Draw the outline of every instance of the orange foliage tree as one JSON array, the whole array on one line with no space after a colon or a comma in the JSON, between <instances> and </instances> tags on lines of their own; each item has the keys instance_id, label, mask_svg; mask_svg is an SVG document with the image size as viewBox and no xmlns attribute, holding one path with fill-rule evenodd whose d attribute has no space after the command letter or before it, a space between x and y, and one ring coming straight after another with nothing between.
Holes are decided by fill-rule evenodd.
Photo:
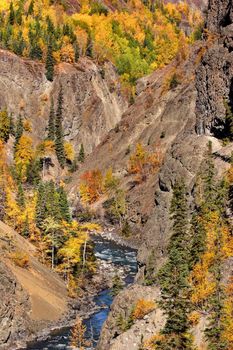
<instances>
[{"instance_id":1,"label":"orange foliage tree","mask_svg":"<svg viewBox=\"0 0 233 350\"><path fill-rule=\"evenodd\" d=\"M103 184L103 177L101 171L98 169L94 169L96 170L91 170L84 173L81 177L82 182L80 186L80 192L81 198L84 203L93 203L97 201L103 193L104 189Z\"/></svg>"},{"instance_id":2,"label":"orange foliage tree","mask_svg":"<svg viewBox=\"0 0 233 350\"><path fill-rule=\"evenodd\" d=\"M128 165L128 172L131 174L136 174L136 180L140 183L146 180L149 174L151 174L155 173L158 169L161 163L161 156L160 151L152 152L148 152L144 146L140 143L139 142L136 146L136 150L135 151L130 157Z\"/></svg>"}]
</instances>

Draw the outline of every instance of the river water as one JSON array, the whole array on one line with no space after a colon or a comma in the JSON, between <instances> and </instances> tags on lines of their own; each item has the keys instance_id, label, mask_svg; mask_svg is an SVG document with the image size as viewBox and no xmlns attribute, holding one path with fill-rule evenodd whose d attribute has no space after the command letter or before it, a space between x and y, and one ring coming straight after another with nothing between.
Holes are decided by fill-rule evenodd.
<instances>
[{"instance_id":1,"label":"river water","mask_svg":"<svg viewBox=\"0 0 233 350\"><path fill-rule=\"evenodd\" d=\"M116 267L122 266L126 268L127 272L125 276L125 284L128 285L133 282L137 270L136 251L130 248L119 245L114 242L103 239L100 237L94 237L95 245L95 256L99 259L112 262ZM111 290L107 289L96 295L94 300L97 305L103 307L92 315L87 320L83 321L87 328L86 337L88 339L92 339L93 347L96 347L102 327L108 315L113 299L111 295ZM28 350L48 350L57 349L66 350L71 349L69 345L70 339L70 329L68 328L53 333L48 340L35 343L27 347Z\"/></svg>"}]
</instances>

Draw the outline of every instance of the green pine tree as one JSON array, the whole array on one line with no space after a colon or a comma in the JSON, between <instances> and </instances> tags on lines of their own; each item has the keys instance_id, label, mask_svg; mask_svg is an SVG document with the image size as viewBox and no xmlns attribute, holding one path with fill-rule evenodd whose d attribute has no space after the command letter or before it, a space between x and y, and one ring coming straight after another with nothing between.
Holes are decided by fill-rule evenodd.
<instances>
[{"instance_id":1,"label":"green pine tree","mask_svg":"<svg viewBox=\"0 0 233 350\"><path fill-rule=\"evenodd\" d=\"M49 118L48 125L48 134L47 139L50 140L54 141L55 139L55 119L54 102L52 98L51 102Z\"/></svg>"},{"instance_id":2,"label":"green pine tree","mask_svg":"<svg viewBox=\"0 0 233 350\"><path fill-rule=\"evenodd\" d=\"M27 238L30 237L30 228L28 215L26 215L26 218L23 226L22 235Z\"/></svg>"},{"instance_id":3,"label":"green pine tree","mask_svg":"<svg viewBox=\"0 0 233 350\"><path fill-rule=\"evenodd\" d=\"M52 44L50 39L47 48L46 65L46 76L48 80L52 82L54 77L54 67L55 61L53 55L53 49Z\"/></svg>"},{"instance_id":4,"label":"green pine tree","mask_svg":"<svg viewBox=\"0 0 233 350\"><path fill-rule=\"evenodd\" d=\"M71 217L67 195L63 187L59 187L57 191L57 192L59 196L59 204L61 216L62 219L68 222L71 222Z\"/></svg>"},{"instance_id":5,"label":"green pine tree","mask_svg":"<svg viewBox=\"0 0 233 350\"><path fill-rule=\"evenodd\" d=\"M15 19L16 23L20 26L22 25L22 20L23 12L24 12L22 0L19 4L18 8L15 13Z\"/></svg>"},{"instance_id":6,"label":"green pine tree","mask_svg":"<svg viewBox=\"0 0 233 350\"><path fill-rule=\"evenodd\" d=\"M63 129L62 125L63 111L63 92L61 87L58 98L58 104L55 121L55 144L56 154L60 165L64 168L66 160L65 156L64 143Z\"/></svg>"},{"instance_id":7,"label":"green pine tree","mask_svg":"<svg viewBox=\"0 0 233 350\"><path fill-rule=\"evenodd\" d=\"M78 62L80 55L80 50L77 40L76 40L73 45L75 56L75 62Z\"/></svg>"},{"instance_id":8,"label":"green pine tree","mask_svg":"<svg viewBox=\"0 0 233 350\"><path fill-rule=\"evenodd\" d=\"M173 219L172 232L168 247L168 260L159 272L159 280L161 288L161 296L162 298L161 305L167 316L167 320L163 332L166 336L166 347L161 347L161 349L192 349L190 342L187 337L188 326L188 317L189 303L188 294L189 290L188 277L190 271L189 268L189 238L188 217L188 213L186 193L186 189L183 181L176 183L173 190L173 195L170 212L172 221Z\"/></svg>"},{"instance_id":9,"label":"green pine tree","mask_svg":"<svg viewBox=\"0 0 233 350\"><path fill-rule=\"evenodd\" d=\"M81 144L78 158L78 161L82 163L85 161L85 153L83 144Z\"/></svg>"},{"instance_id":10,"label":"green pine tree","mask_svg":"<svg viewBox=\"0 0 233 350\"><path fill-rule=\"evenodd\" d=\"M12 0L10 3L9 12L9 19L8 21L10 25L14 25L15 21L15 13L14 8Z\"/></svg>"},{"instance_id":11,"label":"green pine tree","mask_svg":"<svg viewBox=\"0 0 233 350\"><path fill-rule=\"evenodd\" d=\"M115 277L114 275L112 283L111 294L112 296L116 296L123 288L124 285L123 284L122 280L117 273L116 275L115 273Z\"/></svg>"},{"instance_id":12,"label":"green pine tree","mask_svg":"<svg viewBox=\"0 0 233 350\"><path fill-rule=\"evenodd\" d=\"M5 216L6 204L6 190L4 185L1 185L0 188L0 220L3 221Z\"/></svg>"},{"instance_id":13,"label":"green pine tree","mask_svg":"<svg viewBox=\"0 0 233 350\"><path fill-rule=\"evenodd\" d=\"M43 225L43 223L46 217L46 198L45 187L44 183L41 182L38 187L37 192L36 212L36 223L37 227L41 229Z\"/></svg>"},{"instance_id":14,"label":"green pine tree","mask_svg":"<svg viewBox=\"0 0 233 350\"><path fill-rule=\"evenodd\" d=\"M12 114L9 115L10 125L10 135L15 136L15 127L13 118Z\"/></svg>"},{"instance_id":15,"label":"green pine tree","mask_svg":"<svg viewBox=\"0 0 233 350\"><path fill-rule=\"evenodd\" d=\"M11 125L10 118L7 112L8 111L1 111L0 114L0 139L5 142L7 142L10 136L11 130Z\"/></svg>"},{"instance_id":16,"label":"green pine tree","mask_svg":"<svg viewBox=\"0 0 233 350\"><path fill-rule=\"evenodd\" d=\"M27 16L28 14L28 16L33 15L34 11L34 0L31 0L28 10Z\"/></svg>"},{"instance_id":17,"label":"green pine tree","mask_svg":"<svg viewBox=\"0 0 233 350\"><path fill-rule=\"evenodd\" d=\"M18 185L17 197L16 198L17 203L21 209L24 209L25 207L25 197L23 188L21 182L19 182Z\"/></svg>"},{"instance_id":18,"label":"green pine tree","mask_svg":"<svg viewBox=\"0 0 233 350\"><path fill-rule=\"evenodd\" d=\"M26 44L24 40L22 31L20 30L17 35L16 40L13 41L13 48L12 46L13 51L16 55L21 56L23 55L23 52L26 47Z\"/></svg>"},{"instance_id":19,"label":"green pine tree","mask_svg":"<svg viewBox=\"0 0 233 350\"><path fill-rule=\"evenodd\" d=\"M42 165L40 160L39 159L35 159L28 165L27 169L27 173L26 178L27 176L27 183L28 183L32 185L38 185L41 180L40 172L42 171Z\"/></svg>"}]
</instances>

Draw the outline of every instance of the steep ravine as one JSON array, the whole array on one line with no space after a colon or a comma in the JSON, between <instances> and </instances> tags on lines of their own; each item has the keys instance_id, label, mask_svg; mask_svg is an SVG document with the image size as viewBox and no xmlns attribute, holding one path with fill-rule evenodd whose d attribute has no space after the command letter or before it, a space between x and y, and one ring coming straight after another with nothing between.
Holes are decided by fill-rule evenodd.
<instances>
[{"instance_id":1,"label":"steep ravine","mask_svg":"<svg viewBox=\"0 0 233 350\"><path fill-rule=\"evenodd\" d=\"M212 141L213 153L219 155L215 159L216 168L220 174L224 174L230 165L225 159L229 158L233 149L232 142L225 147L221 140L226 130L226 112L224 100L232 101L233 91L232 81L233 57L232 47L233 33L232 29L233 17L231 1L215 1L209 0L207 27L209 31L209 38L201 51L196 51L196 60L197 68L194 73L195 77L193 83L190 79L186 90L180 86L175 89L176 93L172 109L173 114L170 118L170 124L177 116L180 121L179 129L174 130L173 137L166 150L165 157L157 178L154 178L153 197L155 205L141 233L142 243L139 250L138 259L143 266L140 270L137 279L138 283L126 291L115 300L110 314L102 332L98 348L100 350L138 350L141 344L142 337L149 338L151 334L157 334L163 324L163 318L158 308L157 313L149 314L147 320L139 321L130 329L124 332L120 331L116 321L122 304L122 300L127 300L124 305L125 311L129 310L135 301L135 295L141 293L147 298L153 289L155 298L159 297L158 287L147 287L142 285L147 264L153 265L156 272L166 258L166 247L170 236L171 226L169 210L172 193L172 188L176 180L182 177L185 181L189 194L192 194L194 184L205 154L208 141ZM200 346L205 325L204 320L194 332L196 346ZM152 118L156 121L156 115L161 111L164 97L157 100L156 107L152 114ZM172 98L168 93L166 97L166 107ZM146 93L142 91L138 100ZM184 115L184 107L187 103L187 109ZM122 123L127 123L127 116ZM159 126L164 122L162 117ZM164 117L168 116L167 109ZM182 101L179 106L178 101Z\"/></svg>"},{"instance_id":2,"label":"steep ravine","mask_svg":"<svg viewBox=\"0 0 233 350\"><path fill-rule=\"evenodd\" d=\"M108 271L108 278L111 279L114 277L116 272L123 280L126 285L131 284L137 271L136 251L130 248L125 247L97 236L94 237L95 247L95 255L103 269ZM94 297L95 306L97 309L88 317L84 317L84 323L87 328L86 335L86 339L89 339L92 343L86 348L91 349L95 348L99 338L102 327L108 315L110 307L113 301L113 297L111 293L111 289L108 288L103 290ZM54 332L45 340L31 343L25 348L29 350L62 349L70 349L70 328L63 328L65 329L58 330Z\"/></svg>"}]
</instances>

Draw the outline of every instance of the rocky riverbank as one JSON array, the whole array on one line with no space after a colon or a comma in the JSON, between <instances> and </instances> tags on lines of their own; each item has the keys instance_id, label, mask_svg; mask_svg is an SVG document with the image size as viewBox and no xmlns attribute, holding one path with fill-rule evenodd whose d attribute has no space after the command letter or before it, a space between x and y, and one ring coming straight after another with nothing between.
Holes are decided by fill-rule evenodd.
<instances>
[{"instance_id":1,"label":"rocky riverbank","mask_svg":"<svg viewBox=\"0 0 233 350\"><path fill-rule=\"evenodd\" d=\"M112 241L106 240L102 235L93 238L95 241L95 253L97 260L97 271L90 283L86 287L85 294L79 299L69 301L69 310L63 319L56 323L52 323L48 325L32 339L27 339L28 346L17 347L20 349L45 349L43 348L53 349L57 347L63 349L69 349L69 331L78 315L82 318L87 328L88 338L91 326L94 330L94 337L96 346L102 326L108 315L110 306L113 300L111 293L114 278L117 274L124 286L132 282L137 270L136 255L136 251L132 249L119 245Z\"/></svg>"}]
</instances>

